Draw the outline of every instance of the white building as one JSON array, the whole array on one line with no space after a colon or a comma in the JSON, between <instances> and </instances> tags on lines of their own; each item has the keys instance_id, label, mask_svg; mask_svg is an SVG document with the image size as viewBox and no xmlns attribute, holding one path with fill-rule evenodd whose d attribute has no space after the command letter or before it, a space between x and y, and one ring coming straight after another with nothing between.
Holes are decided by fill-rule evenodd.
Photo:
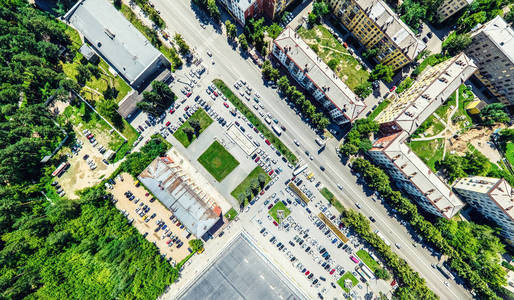
<instances>
[{"instance_id":1,"label":"white building","mask_svg":"<svg viewBox=\"0 0 514 300\"><path fill-rule=\"evenodd\" d=\"M313 96L328 111L330 116L335 123L340 124L354 121L364 110L366 106L363 101L346 86L340 79L317 55L299 36L294 30L288 27L274 40L272 52L273 54L289 72L293 78Z\"/></svg>"},{"instance_id":2,"label":"white building","mask_svg":"<svg viewBox=\"0 0 514 300\"><path fill-rule=\"evenodd\" d=\"M229 12L236 20L239 23L244 26L247 18L251 18L261 14L263 9L263 0L219 0L226 8Z\"/></svg>"},{"instance_id":3,"label":"white building","mask_svg":"<svg viewBox=\"0 0 514 300\"><path fill-rule=\"evenodd\" d=\"M379 139L373 144L373 148L368 153L375 162L383 166L399 187L414 198L419 205L427 211L435 215L449 219L458 213L461 208L465 205L439 177L431 171L429 167L408 147L405 142L409 135L405 130Z\"/></svg>"},{"instance_id":4,"label":"white building","mask_svg":"<svg viewBox=\"0 0 514 300\"><path fill-rule=\"evenodd\" d=\"M455 191L465 199L465 201L476 209L487 218L497 223L501 228L501 233L511 245L514 245L514 191L507 181L503 179L475 176L459 179L454 185Z\"/></svg>"}]
</instances>

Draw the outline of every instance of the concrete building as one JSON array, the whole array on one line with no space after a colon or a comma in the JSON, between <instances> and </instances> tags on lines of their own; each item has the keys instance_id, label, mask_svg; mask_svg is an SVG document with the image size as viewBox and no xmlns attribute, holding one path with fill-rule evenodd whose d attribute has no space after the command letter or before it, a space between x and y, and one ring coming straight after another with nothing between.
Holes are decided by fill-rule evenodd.
<instances>
[{"instance_id":1,"label":"concrete building","mask_svg":"<svg viewBox=\"0 0 514 300\"><path fill-rule=\"evenodd\" d=\"M506 105L514 105L514 30L499 15L471 33L472 42L466 51L467 55L473 58L480 71L476 73L476 77L481 81L494 97Z\"/></svg>"},{"instance_id":2,"label":"concrete building","mask_svg":"<svg viewBox=\"0 0 514 300\"><path fill-rule=\"evenodd\" d=\"M95 51L120 75L135 89L139 89L149 83L154 75L159 72L164 67L170 65L169 61L155 48L151 44L121 13L116 10L112 4L105 0L79 0L68 12L63 19L77 29L84 38Z\"/></svg>"},{"instance_id":3,"label":"concrete building","mask_svg":"<svg viewBox=\"0 0 514 300\"><path fill-rule=\"evenodd\" d=\"M327 0L333 13L336 17L359 41L363 45L368 49L377 49L378 53L376 59L382 64L391 66L395 70L399 69L413 61L416 57L426 46L412 31L396 14L387 4L380 0Z\"/></svg>"},{"instance_id":4,"label":"concrete building","mask_svg":"<svg viewBox=\"0 0 514 300\"><path fill-rule=\"evenodd\" d=\"M459 179L454 185L455 191L465 199L465 201L487 218L497 223L501 228L501 233L510 244L514 246L514 191L507 181L503 179L476 176Z\"/></svg>"},{"instance_id":5,"label":"concrete building","mask_svg":"<svg viewBox=\"0 0 514 300\"><path fill-rule=\"evenodd\" d=\"M447 100L450 95L458 89L477 69L472 60L462 53L433 67L429 67L420 74L418 78L411 87L402 93L385 109L379 114L375 120L381 124L381 128L383 132L388 133L404 130L411 134L441 105Z\"/></svg>"},{"instance_id":6,"label":"concrete building","mask_svg":"<svg viewBox=\"0 0 514 300\"><path fill-rule=\"evenodd\" d=\"M198 238L204 236L211 228L222 219L222 209L212 197L210 192L204 185L195 183L197 174L192 174L179 162L175 162L171 157L157 157L138 177L141 183L158 198L160 202L173 212L173 213L188 230Z\"/></svg>"},{"instance_id":7,"label":"concrete building","mask_svg":"<svg viewBox=\"0 0 514 300\"><path fill-rule=\"evenodd\" d=\"M262 0L264 1L264 5L263 10L265 15L269 18L273 20L285 10L289 4L293 2L293 0Z\"/></svg>"},{"instance_id":8,"label":"concrete building","mask_svg":"<svg viewBox=\"0 0 514 300\"><path fill-rule=\"evenodd\" d=\"M438 17L440 22L441 22L445 20L452 16L456 13L470 4L474 0L444 0L441 4L438 9Z\"/></svg>"},{"instance_id":9,"label":"concrete building","mask_svg":"<svg viewBox=\"0 0 514 300\"><path fill-rule=\"evenodd\" d=\"M429 167L411 150L405 142L410 135L405 131L401 131L379 139L373 143L373 147L368 153L374 160L377 163L384 167L395 182L404 191L413 197L418 204L427 211L435 215L449 219L456 215L459 211L465 205L439 177L431 171Z\"/></svg>"},{"instance_id":10,"label":"concrete building","mask_svg":"<svg viewBox=\"0 0 514 300\"><path fill-rule=\"evenodd\" d=\"M275 58L288 70L292 77L314 97L328 112L333 121L338 124L341 124L354 121L363 111L366 106L361 99L350 90L339 78L317 55L299 36L292 28L286 28L274 41L272 52Z\"/></svg>"},{"instance_id":11,"label":"concrete building","mask_svg":"<svg viewBox=\"0 0 514 300\"><path fill-rule=\"evenodd\" d=\"M246 19L258 16L258 15L262 14L264 5L263 4L263 0L219 0L225 7L228 11L240 25L245 26Z\"/></svg>"}]
</instances>

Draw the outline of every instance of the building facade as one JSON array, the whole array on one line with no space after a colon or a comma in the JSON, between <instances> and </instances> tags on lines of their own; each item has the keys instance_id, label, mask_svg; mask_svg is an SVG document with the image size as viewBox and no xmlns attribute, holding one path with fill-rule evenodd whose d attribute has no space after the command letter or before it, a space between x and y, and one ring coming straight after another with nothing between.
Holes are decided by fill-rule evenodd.
<instances>
[{"instance_id":1,"label":"building facade","mask_svg":"<svg viewBox=\"0 0 514 300\"><path fill-rule=\"evenodd\" d=\"M497 17L477 29L471 34L472 42L466 51L467 55L473 58L479 69L475 75L481 81L494 97L506 105L514 105L514 30L499 15Z\"/></svg>"},{"instance_id":2,"label":"building facade","mask_svg":"<svg viewBox=\"0 0 514 300\"><path fill-rule=\"evenodd\" d=\"M376 163L384 167L395 182L401 189L413 197L420 206L425 210L435 215L449 219L456 215L459 211L465 205L439 177L431 171L429 167L413 152L405 142L409 136L408 132L402 131L379 139L373 144L373 148L368 153Z\"/></svg>"},{"instance_id":3,"label":"building facade","mask_svg":"<svg viewBox=\"0 0 514 300\"><path fill-rule=\"evenodd\" d=\"M376 49L377 53L376 59L382 64L391 66L395 70L399 69L413 61L416 57L427 46L420 40L419 40L409 27L404 23L398 17L387 4L379 0L329 0L328 2L335 16L359 41L365 47L369 50Z\"/></svg>"},{"instance_id":4,"label":"building facade","mask_svg":"<svg viewBox=\"0 0 514 300\"><path fill-rule=\"evenodd\" d=\"M454 185L455 191L465 199L465 201L487 218L495 222L501 229L501 233L510 244L514 246L514 191L507 181L503 179L476 176L459 179Z\"/></svg>"},{"instance_id":5,"label":"building facade","mask_svg":"<svg viewBox=\"0 0 514 300\"><path fill-rule=\"evenodd\" d=\"M263 0L219 0L224 5L227 10L234 18L240 25L245 26L246 19L255 17L262 14L263 10Z\"/></svg>"},{"instance_id":6,"label":"building facade","mask_svg":"<svg viewBox=\"0 0 514 300\"><path fill-rule=\"evenodd\" d=\"M364 110L366 106L363 101L348 88L339 78L317 55L299 36L294 30L288 27L274 40L272 52L273 55L299 84L307 90L328 112L333 121L338 124L342 124L354 121Z\"/></svg>"},{"instance_id":7,"label":"building facade","mask_svg":"<svg viewBox=\"0 0 514 300\"><path fill-rule=\"evenodd\" d=\"M456 13L470 4L474 0L444 0L441 4L438 9L438 17L440 22L444 21Z\"/></svg>"},{"instance_id":8,"label":"building facade","mask_svg":"<svg viewBox=\"0 0 514 300\"><path fill-rule=\"evenodd\" d=\"M269 18L273 20L285 10L289 4L293 2L293 0L262 0L264 1L264 5L263 10L265 15Z\"/></svg>"}]
</instances>

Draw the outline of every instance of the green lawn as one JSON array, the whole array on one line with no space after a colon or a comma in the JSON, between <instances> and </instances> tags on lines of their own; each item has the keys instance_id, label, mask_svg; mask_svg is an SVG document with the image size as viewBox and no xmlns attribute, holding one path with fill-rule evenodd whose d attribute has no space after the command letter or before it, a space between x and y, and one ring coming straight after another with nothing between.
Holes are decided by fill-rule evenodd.
<instances>
[{"instance_id":1,"label":"green lawn","mask_svg":"<svg viewBox=\"0 0 514 300\"><path fill-rule=\"evenodd\" d=\"M370 268L373 273L377 270L376 269L380 268L380 266L369 254L369 253L362 249L361 249L356 252L356 255Z\"/></svg>"},{"instance_id":2,"label":"green lawn","mask_svg":"<svg viewBox=\"0 0 514 300\"><path fill-rule=\"evenodd\" d=\"M299 28L297 32L302 38L318 55L327 65L331 60L335 60L337 64L334 70L346 85L353 91L354 91L357 86L367 81L370 75L363 67L333 35L322 25L317 25L310 29L307 29L303 27Z\"/></svg>"},{"instance_id":3,"label":"green lawn","mask_svg":"<svg viewBox=\"0 0 514 300\"><path fill-rule=\"evenodd\" d=\"M376 107L368 117L368 119L373 120L390 104L390 101L388 100L384 100Z\"/></svg>"},{"instance_id":4,"label":"green lawn","mask_svg":"<svg viewBox=\"0 0 514 300\"><path fill-rule=\"evenodd\" d=\"M354 275L347 271L337 282L340 287L347 293L351 292L350 291L350 289L347 289L344 285L344 281L348 279L350 279L352 282L352 287L357 285L358 284L358 280L357 279Z\"/></svg>"},{"instance_id":5,"label":"green lawn","mask_svg":"<svg viewBox=\"0 0 514 300\"><path fill-rule=\"evenodd\" d=\"M238 214L236 210L233 208L231 208L225 215L226 218L230 221L234 219Z\"/></svg>"},{"instance_id":6,"label":"green lawn","mask_svg":"<svg viewBox=\"0 0 514 300\"><path fill-rule=\"evenodd\" d=\"M214 141L209 147L198 159L198 160L215 179L220 182L234 169L240 164L218 141Z\"/></svg>"},{"instance_id":7,"label":"green lawn","mask_svg":"<svg viewBox=\"0 0 514 300\"><path fill-rule=\"evenodd\" d=\"M344 208L343 206L335 197L332 192L331 192L325 187L323 187L320 191L320 192L341 214L344 210Z\"/></svg>"},{"instance_id":8,"label":"green lawn","mask_svg":"<svg viewBox=\"0 0 514 300\"><path fill-rule=\"evenodd\" d=\"M271 145L272 143L280 152L280 153L286 157L286 159L294 165L297 163L297 157L285 146L265 124L261 122L259 118L240 100L238 96L234 94L230 88L220 79L216 79L212 81L216 86L239 111L270 141Z\"/></svg>"},{"instance_id":9,"label":"green lawn","mask_svg":"<svg viewBox=\"0 0 514 300\"><path fill-rule=\"evenodd\" d=\"M277 223L281 223L278 218L277 213L278 210L283 210L284 212L283 219L287 218L287 217L291 212L285 205L283 202L279 201L269 210L269 213Z\"/></svg>"},{"instance_id":10,"label":"green lawn","mask_svg":"<svg viewBox=\"0 0 514 300\"><path fill-rule=\"evenodd\" d=\"M429 166L432 171L436 172L435 163L442 159L443 151L444 139L435 139L428 141L412 141L408 144L411 149Z\"/></svg>"},{"instance_id":11,"label":"green lawn","mask_svg":"<svg viewBox=\"0 0 514 300\"><path fill-rule=\"evenodd\" d=\"M269 175L260 166L256 166L250 173L231 193L232 196L239 201L239 195L241 194L245 195L246 192L249 188L251 193L250 199L252 198L260 192L263 186L265 186L271 179ZM254 191L251 190L251 186L252 182L256 182L261 173L265 178L265 184ZM249 199L245 196L245 205L247 204Z\"/></svg>"},{"instance_id":12,"label":"green lawn","mask_svg":"<svg viewBox=\"0 0 514 300\"><path fill-rule=\"evenodd\" d=\"M205 111L201 107L183 124L180 126L174 134L174 137L180 142L187 148L213 121ZM182 130L186 128L191 128L190 121L193 120L199 120L201 128L198 133L194 134L190 137Z\"/></svg>"},{"instance_id":13,"label":"green lawn","mask_svg":"<svg viewBox=\"0 0 514 300\"><path fill-rule=\"evenodd\" d=\"M506 150L505 152L507 160L511 163L510 164L514 166L514 142L510 142L506 144Z\"/></svg>"}]
</instances>

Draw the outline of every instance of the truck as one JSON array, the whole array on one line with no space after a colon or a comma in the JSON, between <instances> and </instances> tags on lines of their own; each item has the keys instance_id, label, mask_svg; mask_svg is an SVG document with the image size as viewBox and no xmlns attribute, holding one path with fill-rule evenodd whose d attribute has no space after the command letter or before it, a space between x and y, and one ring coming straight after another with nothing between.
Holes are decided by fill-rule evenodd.
<instances>
[{"instance_id":1,"label":"truck","mask_svg":"<svg viewBox=\"0 0 514 300\"><path fill-rule=\"evenodd\" d=\"M293 176L296 176L300 174L307 168L307 164L303 164L305 165L299 167L293 171Z\"/></svg>"},{"instance_id":2,"label":"truck","mask_svg":"<svg viewBox=\"0 0 514 300\"><path fill-rule=\"evenodd\" d=\"M319 138L317 138L315 139L316 143L321 147L319 148L324 148L326 144L326 141Z\"/></svg>"},{"instance_id":3,"label":"truck","mask_svg":"<svg viewBox=\"0 0 514 300\"><path fill-rule=\"evenodd\" d=\"M387 246L391 246L391 244L382 234L379 230L375 230L374 233L382 239Z\"/></svg>"},{"instance_id":4,"label":"truck","mask_svg":"<svg viewBox=\"0 0 514 300\"><path fill-rule=\"evenodd\" d=\"M448 279L454 280L454 277L452 273L446 269L446 267L442 264L437 264L436 266L439 271Z\"/></svg>"},{"instance_id":5,"label":"truck","mask_svg":"<svg viewBox=\"0 0 514 300\"><path fill-rule=\"evenodd\" d=\"M273 125L272 127L274 131L275 131L278 136L280 136L282 132L282 130L277 125Z\"/></svg>"}]
</instances>

